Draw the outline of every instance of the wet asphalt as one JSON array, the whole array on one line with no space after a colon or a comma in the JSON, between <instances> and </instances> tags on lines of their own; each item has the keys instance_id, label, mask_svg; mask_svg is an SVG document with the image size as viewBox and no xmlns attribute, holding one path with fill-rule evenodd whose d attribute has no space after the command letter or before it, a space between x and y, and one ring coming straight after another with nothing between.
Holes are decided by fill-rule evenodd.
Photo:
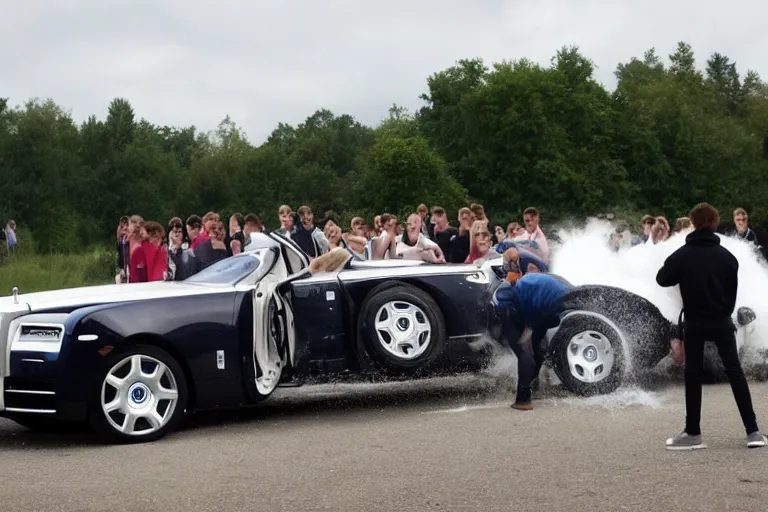
<instances>
[{"instance_id":1,"label":"wet asphalt","mask_svg":"<svg viewBox=\"0 0 768 512\"><path fill-rule=\"evenodd\" d=\"M728 385L710 385L705 387L702 426L709 449L684 453L666 452L663 440L681 430L684 416L683 388L675 379L640 383L604 397L576 398L552 384L541 387L534 411L522 412L510 409L513 381L502 375L470 375L385 384L350 383L279 389L267 404L245 411L210 413L188 420L182 429L155 443L130 446L106 446L96 443L88 433L35 434L10 421L0 418L0 511L384 511L710 511L768 509L768 448L747 450L738 414ZM768 384L752 382L752 391L759 422L768 427Z\"/></svg>"}]
</instances>

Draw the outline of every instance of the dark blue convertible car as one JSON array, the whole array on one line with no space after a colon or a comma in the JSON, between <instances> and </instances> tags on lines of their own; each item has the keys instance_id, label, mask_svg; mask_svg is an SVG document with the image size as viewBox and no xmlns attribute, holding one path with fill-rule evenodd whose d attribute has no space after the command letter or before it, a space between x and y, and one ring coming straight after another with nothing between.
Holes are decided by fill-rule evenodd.
<instances>
[{"instance_id":1,"label":"dark blue convertible car","mask_svg":"<svg viewBox=\"0 0 768 512\"><path fill-rule=\"evenodd\" d=\"M185 281L101 286L0 297L0 414L31 428L49 428L65 422L89 423L102 437L115 442L154 441L174 429L185 413L220 408L246 407L266 399L282 383L301 381L305 376L377 372L411 375L444 368L463 358L472 339L499 333L498 322L490 306L495 289L502 283L501 259L489 260L480 266L468 264L442 265L400 260L348 261L343 269L329 273L310 274L307 259L295 243L279 235L253 234L245 252L218 262ZM599 286L579 287L568 299L568 309L559 328L547 333L549 362L567 389L582 394L609 392L616 388L632 365L651 366L667 355L673 327L650 302L623 290Z\"/></svg>"}]
</instances>

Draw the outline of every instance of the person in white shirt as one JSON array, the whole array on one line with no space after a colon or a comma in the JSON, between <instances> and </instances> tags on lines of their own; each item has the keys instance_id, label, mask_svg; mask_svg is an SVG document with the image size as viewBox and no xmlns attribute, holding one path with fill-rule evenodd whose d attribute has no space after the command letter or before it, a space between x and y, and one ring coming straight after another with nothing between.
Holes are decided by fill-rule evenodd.
<instances>
[{"instance_id":1,"label":"person in white shirt","mask_svg":"<svg viewBox=\"0 0 768 512\"><path fill-rule=\"evenodd\" d=\"M354 217L351 221L350 232L343 235L343 239L346 243L347 250L357 259L366 260L371 259L371 244L366 237L366 230L365 221L360 217Z\"/></svg>"},{"instance_id":2,"label":"person in white shirt","mask_svg":"<svg viewBox=\"0 0 768 512\"><path fill-rule=\"evenodd\" d=\"M370 258L375 260L396 258L397 230L397 217L389 213L385 213L379 216L382 227L379 236L372 238L370 242Z\"/></svg>"},{"instance_id":3,"label":"person in white shirt","mask_svg":"<svg viewBox=\"0 0 768 512\"><path fill-rule=\"evenodd\" d=\"M425 235L422 231L423 222L419 214L413 213L408 218L406 232L397 238L397 244L396 253L398 258L413 260L422 260L434 263L445 263L445 258L439 246Z\"/></svg>"}]
</instances>

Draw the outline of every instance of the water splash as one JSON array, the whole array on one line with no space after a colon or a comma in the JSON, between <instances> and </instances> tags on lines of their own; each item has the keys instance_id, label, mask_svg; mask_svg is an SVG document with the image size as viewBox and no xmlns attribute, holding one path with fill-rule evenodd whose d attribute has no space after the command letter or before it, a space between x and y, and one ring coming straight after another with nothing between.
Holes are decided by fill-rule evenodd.
<instances>
[{"instance_id":1,"label":"water splash","mask_svg":"<svg viewBox=\"0 0 768 512\"><path fill-rule=\"evenodd\" d=\"M624 246L616 253L610 248L608 242L614 229L609 222L590 219L584 228L561 229L558 233L562 242L553 253L551 270L576 285L599 284L619 287L642 296L657 306L668 320L676 322L682 305L678 287L664 288L657 285L655 279L658 270L669 255L684 244L685 235L677 234L659 245ZM439 377L414 381L380 382L340 382L308 385L288 392L300 399L334 400L351 396L375 397L380 394L398 394L404 403L410 402L411 391L446 388L448 395L455 393L451 389L472 390L477 397L507 394L512 398L517 379L517 359L508 347L488 336L471 343L475 350L491 347L492 355L488 365L479 374ZM740 265L737 307L746 306L754 310L758 317L750 326L749 344L760 350L768 350L768 299L762 297L768 287L768 264L756 255L747 243L736 239L723 237L720 242L735 255ZM634 387L623 387L613 393L586 398L566 395L544 399L550 403L615 409L637 406L655 409L662 407L664 400L659 394ZM467 404L451 408L427 411L431 413L461 413L481 409L508 408L509 400L503 402ZM554 373L545 366L541 377L546 381L547 388L558 383ZM768 367L762 366L763 370L768 378ZM551 375L549 379L544 378L545 372Z\"/></svg>"},{"instance_id":2,"label":"water splash","mask_svg":"<svg viewBox=\"0 0 768 512\"><path fill-rule=\"evenodd\" d=\"M446 409L441 409L426 411L423 413L428 414L444 414L459 413L477 410L492 409L509 408L509 402L500 402L496 403L473 405L464 405L457 407Z\"/></svg>"},{"instance_id":3,"label":"water splash","mask_svg":"<svg viewBox=\"0 0 768 512\"><path fill-rule=\"evenodd\" d=\"M481 375L486 377L517 379L517 359L509 346L501 343L488 334L470 342L469 346L472 350L477 351L485 350L489 352L490 357L488 363L482 370Z\"/></svg>"},{"instance_id":4,"label":"water splash","mask_svg":"<svg viewBox=\"0 0 768 512\"><path fill-rule=\"evenodd\" d=\"M679 287L663 288L656 283L656 274L666 258L685 243L685 233L672 235L669 239L656 245L644 244L631 247L624 244L617 253L610 248L608 242L614 229L609 222L590 218L584 228L564 229L557 232L563 243L553 255L552 272L563 276L575 285L596 284L620 287L643 297L655 304L668 320L676 322L682 306ZM757 318L748 328L749 334L747 343L751 346L751 353L768 350L768 300L765 296L765 291L768 287L768 263L752 249L751 245L744 241L721 235L721 244L739 260L739 284L736 307L747 306L755 311ZM744 337L738 337L740 345L744 343Z\"/></svg>"},{"instance_id":5,"label":"water splash","mask_svg":"<svg viewBox=\"0 0 768 512\"><path fill-rule=\"evenodd\" d=\"M662 407L663 403L663 398L658 394L637 388L622 388L610 394L594 396L585 398L564 398L560 400L567 405L592 406L597 406L609 409L616 409L634 406L648 407L654 409L658 409Z\"/></svg>"}]
</instances>

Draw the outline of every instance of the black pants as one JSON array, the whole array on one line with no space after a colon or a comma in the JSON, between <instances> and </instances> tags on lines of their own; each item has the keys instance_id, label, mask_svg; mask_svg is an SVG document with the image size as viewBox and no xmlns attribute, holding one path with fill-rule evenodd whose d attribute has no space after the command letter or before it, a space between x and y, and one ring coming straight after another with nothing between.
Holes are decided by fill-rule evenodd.
<instances>
[{"instance_id":1,"label":"black pants","mask_svg":"<svg viewBox=\"0 0 768 512\"><path fill-rule=\"evenodd\" d=\"M702 396L702 382L704 347L706 341L711 341L715 343L725 368L739 412L747 434L758 431L755 413L752 404L750 390L739 360L734 328L731 318L715 320L686 319L684 330L685 372L686 422L686 432L690 435L701 435L700 427Z\"/></svg>"},{"instance_id":2,"label":"black pants","mask_svg":"<svg viewBox=\"0 0 768 512\"><path fill-rule=\"evenodd\" d=\"M531 385L540 373L543 363L543 353L542 342L548 328L546 324L540 327L532 328L529 344L523 338L524 326L522 322L512 314L505 318L502 326L504 335L518 360L517 402L529 402L532 397Z\"/></svg>"}]
</instances>

